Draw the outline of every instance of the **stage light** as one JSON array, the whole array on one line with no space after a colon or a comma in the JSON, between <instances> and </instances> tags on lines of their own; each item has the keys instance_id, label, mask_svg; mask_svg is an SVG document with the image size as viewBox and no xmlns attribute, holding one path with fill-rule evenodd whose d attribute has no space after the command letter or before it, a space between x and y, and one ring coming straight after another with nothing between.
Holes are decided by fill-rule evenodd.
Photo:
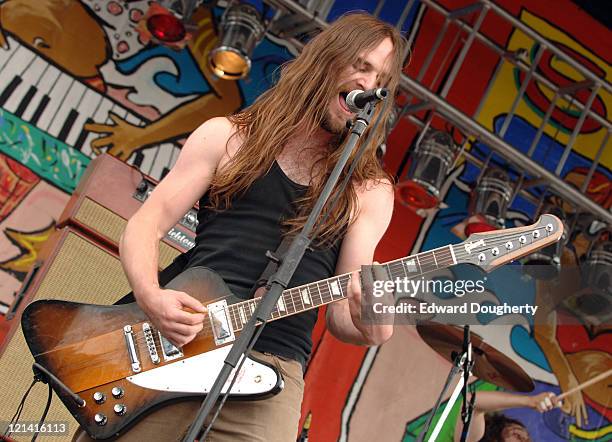
<instances>
[{"instance_id":1,"label":"stage light","mask_svg":"<svg viewBox=\"0 0 612 442\"><path fill-rule=\"evenodd\" d=\"M411 162L406 181L399 183L396 187L396 196L403 205L418 209L428 209L438 206L441 188L445 180L459 150L458 146L454 143L451 134L437 130L430 129L416 147L411 156Z\"/></svg>"},{"instance_id":2,"label":"stage light","mask_svg":"<svg viewBox=\"0 0 612 442\"><path fill-rule=\"evenodd\" d=\"M154 38L162 42L168 42L173 43L182 40L186 34L185 28L182 22L177 18L171 14L155 14L148 18L147 23L146 21L147 28Z\"/></svg>"},{"instance_id":3,"label":"stage light","mask_svg":"<svg viewBox=\"0 0 612 442\"><path fill-rule=\"evenodd\" d=\"M139 21L136 30L139 34L141 41L145 44L150 42L177 50L182 50L191 38L191 34L187 29L184 21L179 18L174 10L168 9L157 3L152 3L148 10Z\"/></svg>"},{"instance_id":4,"label":"stage light","mask_svg":"<svg viewBox=\"0 0 612 442\"><path fill-rule=\"evenodd\" d=\"M209 63L214 73L220 78L236 80L247 76L251 67L251 57L253 49L263 36L265 30L258 10L251 5L238 3L227 9L221 21L220 30L220 43L209 53Z\"/></svg>"},{"instance_id":5,"label":"stage light","mask_svg":"<svg viewBox=\"0 0 612 442\"><path fill-rule=\"evenodd\" d=\"M611 232L607 232L600 236L600 240L596 242L594 246L587 255L582 267L584 285L595 292L605 293L612 296L612 245Z\"/></svg>"},{"instance_id":6,"label":"stage light","mask_svg":"<svg viewBox=\"0 0 612 442\"><path fill-rule=\"evenodd\" d=\"M563 301L563 307L578 316L584 324L599 326L603 325L609 326L612 322L612 232L604 232L587 254L581 266L581 277L582 287L579 292Z\"/></svg>"},{"instance_id":7,"label":"stage light","mask_svg":"<svg viewBox=\"0 0 612 442\"><path fill-rule=\"evenodd\" d=\"M471 191L468 209L470 215L467 223L465 227L465 235L468 236L473 233L489 231L504 228L507 209L509 204L512 192L512 185L506 172L497 168L491 168L486 170L475 187Z\"/></svg>"}]
</instances>

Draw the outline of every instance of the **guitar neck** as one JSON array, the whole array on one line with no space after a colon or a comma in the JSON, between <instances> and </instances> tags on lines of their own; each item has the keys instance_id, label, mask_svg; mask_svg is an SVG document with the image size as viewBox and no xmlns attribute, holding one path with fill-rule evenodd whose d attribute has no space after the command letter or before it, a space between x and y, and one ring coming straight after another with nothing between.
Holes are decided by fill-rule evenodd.
<instances>
[{"instance_id":1,"label":"guitar neck","mask_svg":"<svg viewBox=\"0 0 612 442\"><path fill-rule=\"evenodd\" d=\"M279 319L306 311L347 298L348 286L351 276L350 272L297 287L284 290L271 314L270 321ZM452 245L439 248L380 264L386 269L391 280L417 277L456 264L455 252ZM226 306L235 331L240 331L251 317L260 299L260 297Z\"/></svg>"}]
</instances>

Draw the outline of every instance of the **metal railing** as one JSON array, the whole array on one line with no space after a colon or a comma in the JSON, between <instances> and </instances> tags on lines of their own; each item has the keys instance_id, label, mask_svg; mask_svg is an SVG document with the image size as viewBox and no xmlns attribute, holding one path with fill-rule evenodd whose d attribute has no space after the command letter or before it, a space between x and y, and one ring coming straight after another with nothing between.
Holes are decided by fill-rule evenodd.
<instances>
[{"instance_id":1,"label":"metal railing","mask_svg":"<svg viewBox=\"0 0 612 442\"><path fill-rule=\"evenodd\" d=\"M558 195L578 209L590 212L607 224L612 225L612 213L584 195L602 157L608 153L612 154L612 148L608 145L612 122L592 109L592 104L600 91L612 92L612 85L564 52L552 42L490 0L480 0L456 10L448 10L433 0L420 0L420 8L443 15L444 22L417 75L414 79L402 74L401 89L410 97L399 115L418 125L422 136L435 115L441 117L475 141L480 141L513 166L520 177L516 184L515 194L522 190L526 174L533 180L545 183L549 190ZM467 115L446 99L471 47L476 40L499 56L496 74L504 63L510 63L526 74L497 135L476 121L488 96L489 88L484 93L474 115ZM537 82L555 93L538 129L526 155L503 139L530 82ZM579 110L580 114L558 162L552 171L531 158L560 100L564 100ZM570 155L583 125L588 117L602 126L606 133L595 155L594 160L580 189L575 188L559 177ZM451 24L467 36L446 76L438 94L431 91L422 82ZM531 63L522 59L521 54L509 52L481 31L484 21L493 14L524 34L539 46ZM545 51L549 51L585 78L569 86L560 87L539 73L537 67ZM327 13L330 9L329 1L325 2L325 15L305 8L293 0L264 0L271 6L283 11L285 15L292 14L320 29L327 27ZM416 1L408 0L400 13L395 25L401 29ZM582 89L587 89L591 91L584 104L572 95ZM488 161L479 160L468 153L465 158L480 167L487 167ZM416 119L415 108L430 110L424 120ZM383 0L378 0L372 13L379 15L387 2ZM456 38L444 57L449 56L459 38ZM292 44L299 48L303 43L291 37ZM475 15L472 25L466 22ZM414 98L421 99L419 103L413 103ZM438 71L432 84L438 79Z\"/></svg>"}]
</instances>

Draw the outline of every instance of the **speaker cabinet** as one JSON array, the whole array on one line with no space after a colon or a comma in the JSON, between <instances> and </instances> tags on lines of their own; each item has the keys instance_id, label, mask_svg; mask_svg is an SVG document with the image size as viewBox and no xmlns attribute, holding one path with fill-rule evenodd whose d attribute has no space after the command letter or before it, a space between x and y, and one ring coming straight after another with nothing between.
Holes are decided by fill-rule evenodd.
<instances>
[{"instance_id":1,"label":"speaker cabinet","mask_svg":"<svg viewBox=\"0 0 612 442\"><path fill-rule=\"evenodd\" d=\"M156 185L156 181L144 175L137 169L108 154L104 154L99 156L90 163L71 198L57 222L60 227L72 224L98 240L116 249L128 220L142 205ZM163 268L173 259L175 249L185 252L195 244L195 231L197 224L197 207L190 209L166 235L159 244L159 255Z\"/></svg>"},{"instance_id":2,"label":"speaker cabinet","mask_svg":"<svg viewBox=\"0 0 612 442\"><path fill-rule=\"evenodd\" d=\"M117 255L109 249L89 239L73 227L66 227L57 231L47 243L41 255L43 263L36 270L26 287L20 302L12 308L12 317L8 335L0 349L0 378L3 384L0 390L0 422L5 423L11 419L33 378L32 366L33 360L21 331L20 320L23 310L28 303L40 299L56 299L95 304L112 304L131 290ZM47 400L48 386L38 382L28 397L19 422L39 421ZM63 435L56 440L69 440L79 426L56 396L54 396L46 422L67 422L70 435ZM12 437L18 440L29 440L31 436L13 434ZM179 254L179 250L173 249L171 259ZM5 428L0 428L0 434L4 433ZM44 438L53 437L49 433Z\"/></svg>"}]
</instances>

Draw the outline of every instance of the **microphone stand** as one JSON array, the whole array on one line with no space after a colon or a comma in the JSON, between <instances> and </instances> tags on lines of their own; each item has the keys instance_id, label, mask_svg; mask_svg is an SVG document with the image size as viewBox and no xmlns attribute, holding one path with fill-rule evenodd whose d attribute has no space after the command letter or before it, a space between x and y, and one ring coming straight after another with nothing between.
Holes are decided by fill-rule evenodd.
<instances>
[{"instance_id":1,"label":"microphone stand","mask_svg":"<svg viewBox=\"0 0 612 442\"><path fill-rule=\"evenodd\" d=\"M352 126L341 155L330 175L323 189L302 229L291 242L277 270L270 278L267 285L269 289L259 302L251 318L238 336L225 360L224 364L203 403L183 442L193 442L199 436L205 420L212 410L220 395L222 388L226 383L233 369L246 358L246 354L252 345L257 325L263 327L270 316L282 293L289 283L311 241L310 236L326 203L333 191L344 168L347 163L354 148L370 123L376 104L367 103L357 116ZM268 257L276 261L280 257L275 257L268 253ZM379 117L373 126L373 131L380 121ZM360 151L354 161L358 162ZM210 429L213 422L208 425Z\"/></svg>"},{"instance_id":2,"label":"microphone stand","mask_svg":"<svg viewBox=\"0 0 612 442\"><path fill-rule=\"evenodd\" d=\"M437 412L447 391L455 377L459 374L459 381L447 402L441 415L427 441L430 442L435 442L453 406L461 393L463 398L463 402L461 415L463 426L460 442L465 442L469 431L475 399L475 390L469 402L467 399L469 388L468 382L474 362L470 337L469 325L464 325L464 335L462 352L455 357L453 365L446 380L445 384L433 408L430 413L423 429L417 438L417 442L422 442L425 438L431 426L433 418Z\"/></svg>"},{"instance_id":3,"label":"microphone stand","mask_svg":"<svg viewBox=\"0 0 612 442\"><path fill-rule=\"evenodd\" d=\"M463 386L462 393L463 401L461 414L463 425L460 442L465 442L467 438L473 412L476 392L474 390L471 398L468 402L469 383L468 383L471 370L473 365L472 348L472 344L470 340L470 329L469 325L465 325L464 330L463 353L466 354L463 367Z\"/></svg>"}]
</instances>

